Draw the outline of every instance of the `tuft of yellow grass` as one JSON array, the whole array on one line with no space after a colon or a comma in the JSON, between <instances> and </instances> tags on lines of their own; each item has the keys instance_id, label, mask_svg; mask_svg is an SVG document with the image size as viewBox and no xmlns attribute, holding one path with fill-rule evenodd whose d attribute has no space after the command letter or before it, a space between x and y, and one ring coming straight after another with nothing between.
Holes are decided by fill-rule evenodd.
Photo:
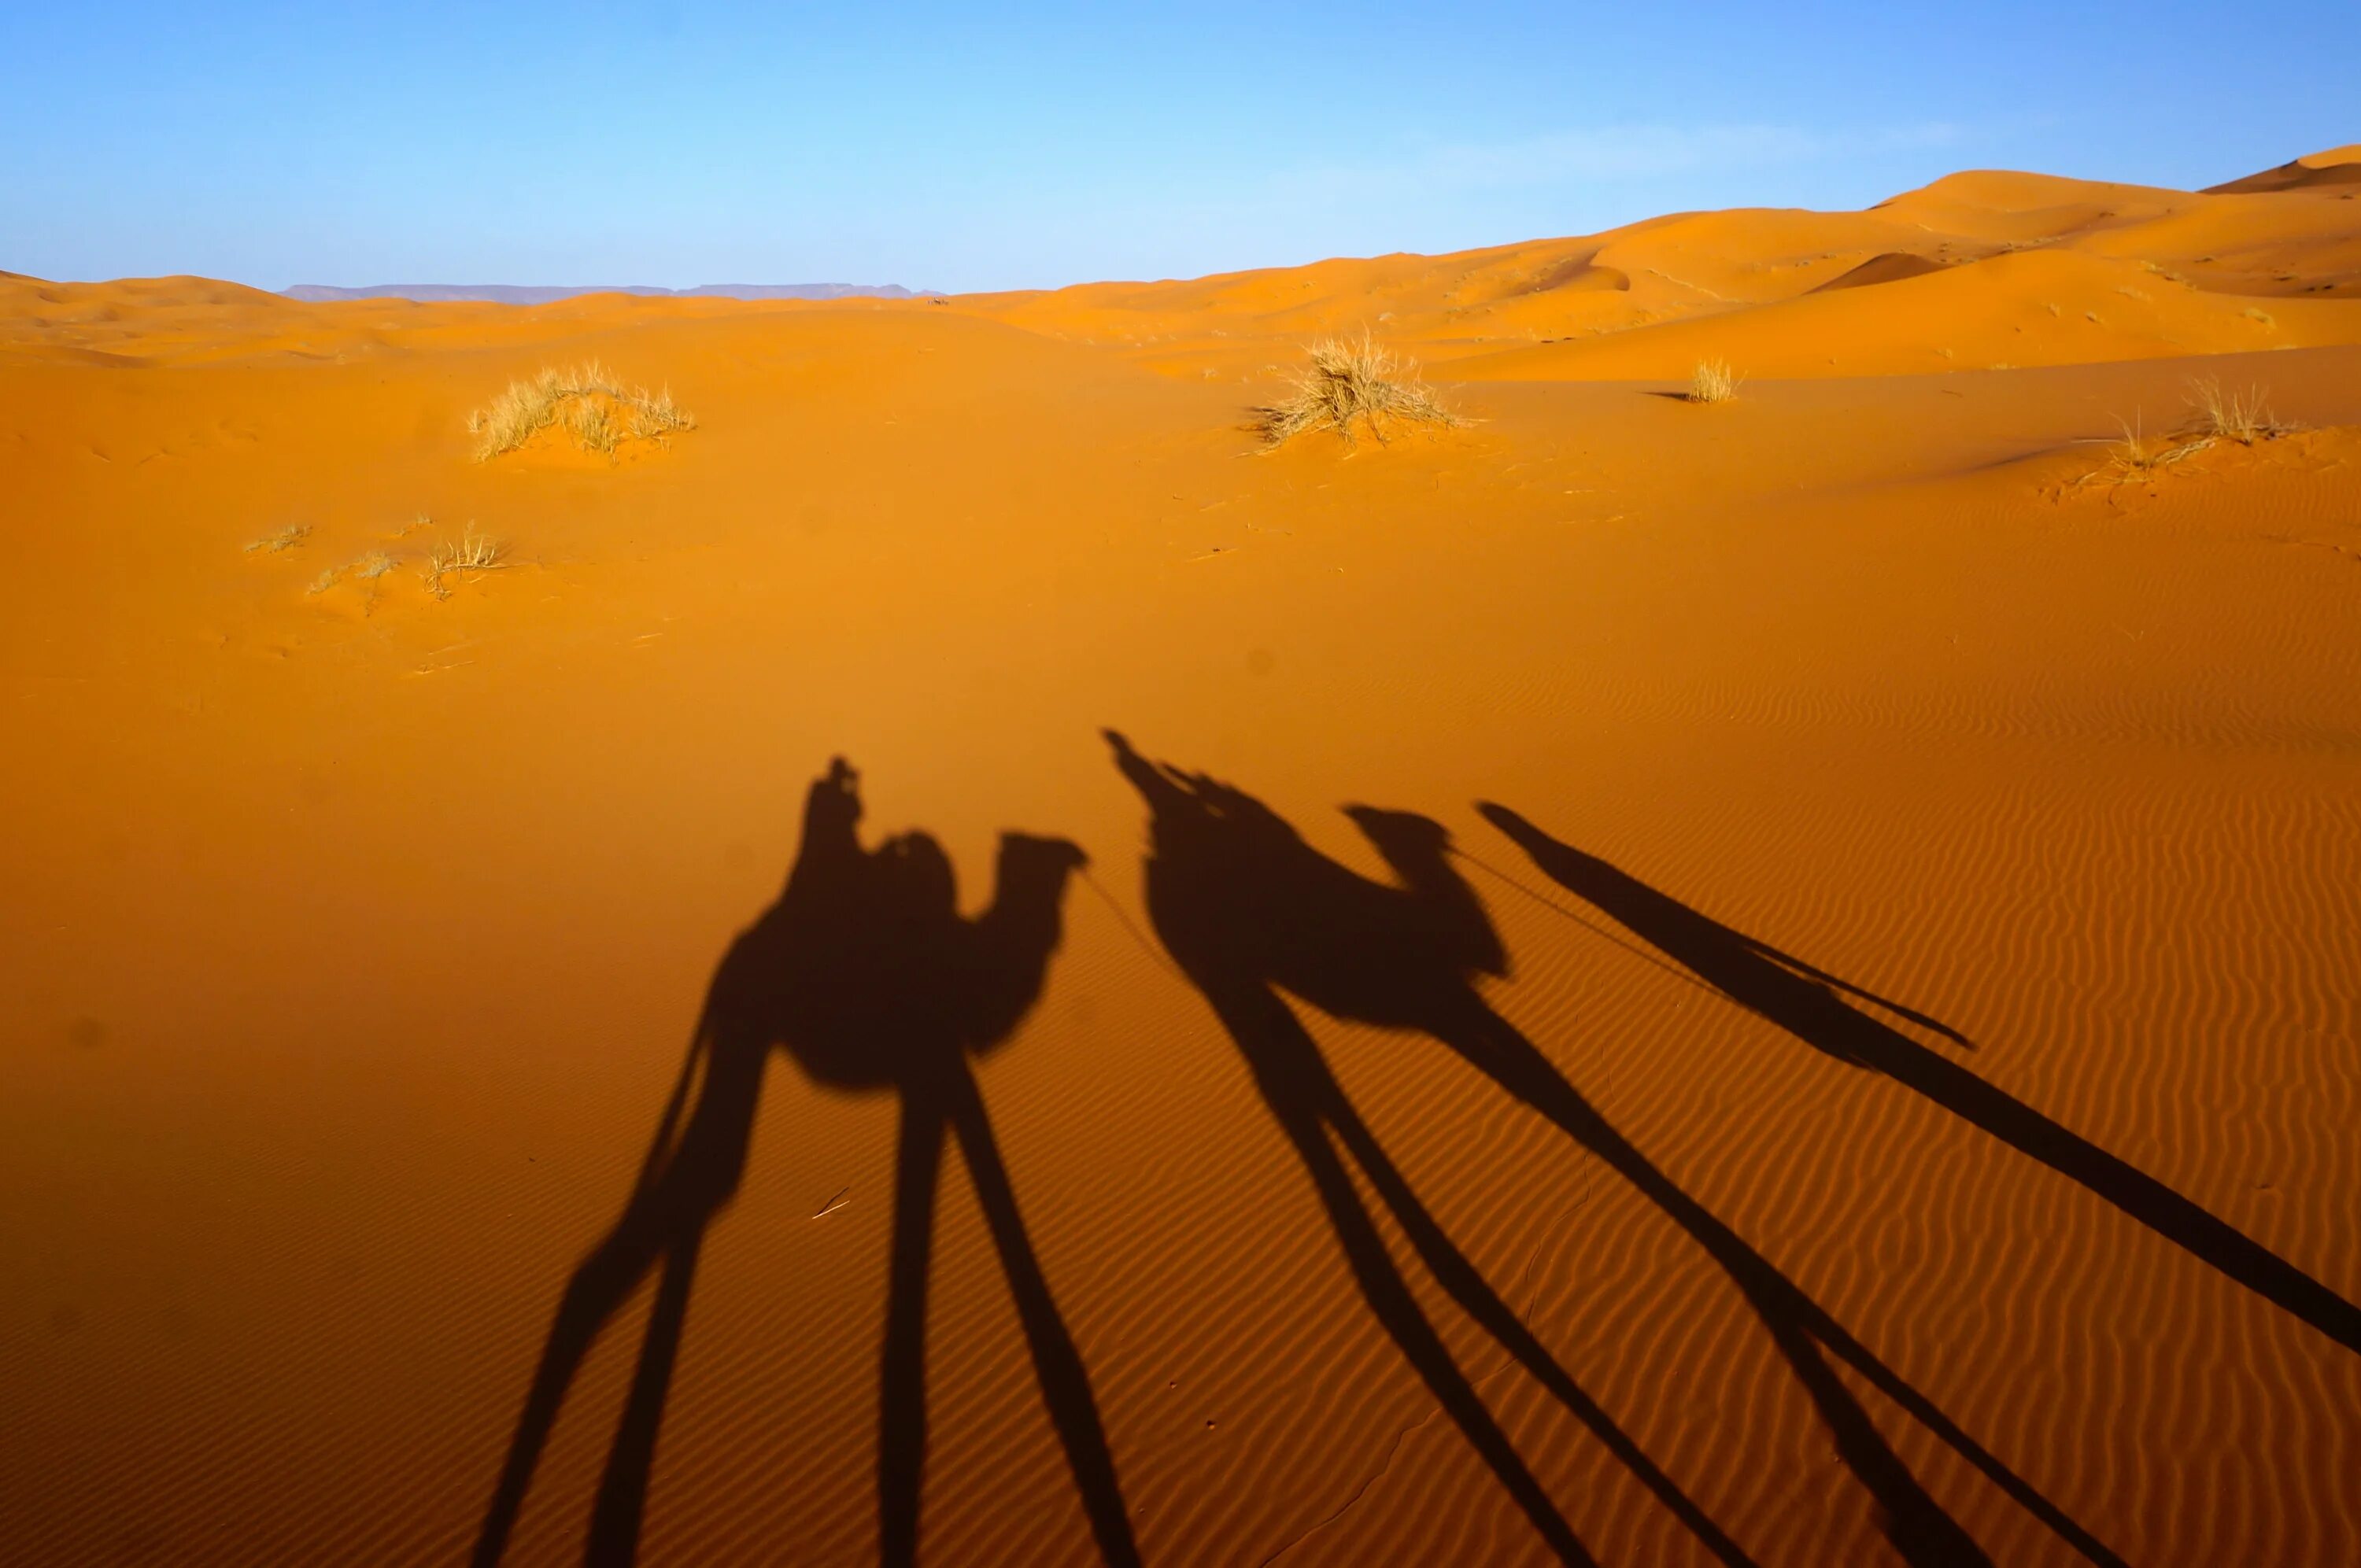
<instances>
[{"instance_id":1,"label":"tuft of yellow grass","mask_svg":"<svg viewBox=\"0 0 2361 1568\"><path fill-rule=\"evenodd\" d=\"M668 388L659 392L622 385L596 359L570 368L545 367L530 379L515 380L489 404L470 413L466 427L476 439L475 458L483 462L521 446L542 431L559 424L582 449L611 455L624 439L663 440L674 432L695 428L695 418L676 405Z\"/></svg>"},{"instance_id":2,"label":"tuft of yellow grass","mask_svg":"<svg viewBox=\"0 0 2361 1568\"><path fill-rule=\"evenodd\" d=\"M301 543L312 532L310 525L291 525L249 543L244 548L246 554L279 554L291 549Z\"/></svg>"},{"instance_id":3,"label":"tuft of yellow grass","mask_svg":"<svg viewBox=\"0 0 2361 1568\"><path fill-rule=\"evenodd\" d=\"M1357 341L1332 337L1308 345L1309 366L1293 376L1288 394L1274 403L1253 411L1267 451L1299 435L1325 429L1334 429L1349 447L1355 444L1354 426L1357 421L1383 445L1389 426L1425 424L1450 428L1464 423L1418 378L1416 362L1399 359L1366 332Z\"/></svg>"},{"instance_id":4,"label":"tuft of yellow grass","mask_svg":"<svg viewBox=\"0 0 2361 1568\"><path fill-rule=\"evenodd\" d=\"M368 553L358 559L349 568L357 578L364 581L374 581L389 574L396 565L395 559L386 552L380 550Z\"/></svg>"},{"instance_id":5,"label":"tuft of yellow grass","mask_svg":"<svg viewBox=\"0 0 2361 1568\"><path fill-rule=\"evenodd\" d=\"M2268 405L2268 389L2251 385L2242 391L2225 388L2216 377L2194 378L2190 384L2191 416L2183 431L2206 442L2221 438L2246 446L2290 433L2293 427L2279 420Z\"/></svg>"},{"instance_id":6,"label":"tuft of yellow grass","mask_svg":"<svg viewBox=\"0 0 2361 1568\"><path fill-rule=\"evenodd\" d=\"M694 418L676 405L667 386L653 395L641 389L625 406L624 415L632 435L645 439L660 439L673 432L695 428Z\"/></svg>"},{"instance_id":7,"label":"tuft of yellow grass","mask_svg":"<svg viewBox=\"0 0 2361 1568\"><path fill-rule=\"evenodd\" d=\"M2113 487L2147 482L2158 477L2165 469L2212 444L2212 436L2198 436L2193 438L2146 437L2139 422L2119 419L2120 437L2108 444L2108 459L2101 467L2084 476L2077 484L2103 483Z\"/></svg>"},{"instance_id":8,"label":"tuft of yellow grass","mask_svg":"<svg viewBox=\"0 0 2361 1568\"><path fill-rule=\"evenodd\" d=\"M622 434L620 425L610 413L607 403L586 398L570 405L565 417L565 422L577 444L585 450L610 455L620 444Z\"/></svg>"},{"instance_id":9,"label":"tuft of yellow grass","mask_svg":"<svg viewBox=\"0 0 2361 1568\"><path fill-rule=\"evenodd\" d=\"M471 521L458 541L443 540L430 548L422 576L429 591L438 598L448 598L451 589L445 579L449 576L498 569L506 565L506 544L478 532Z\"/></svg>"},{"instance_id":10,"label":"tuft of yellow grass","mask_svg":"<svg viewBox=\"0 0 2361 1568\"><path fill-rule=\"evenodd\" d=\"M1733 400L1742 380L1726 360L1716 358L1699 362L1695 367L1686 399L1692 403L1704 404L1719 403Z\"/></svg>"}]
</instances>

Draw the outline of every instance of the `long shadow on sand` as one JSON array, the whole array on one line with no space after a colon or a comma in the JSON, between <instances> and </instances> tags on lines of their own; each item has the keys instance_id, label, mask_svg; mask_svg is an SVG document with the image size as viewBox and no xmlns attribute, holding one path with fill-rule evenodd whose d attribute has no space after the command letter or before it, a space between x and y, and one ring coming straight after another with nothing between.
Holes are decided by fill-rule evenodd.
<instances>
[{"instance_id":1,"label":"long shadow on sand","mask_svg":"<svg viewBox=\"0 0 2361 1568\"><path fill-rule=\"evenodd\" d=\"M1831 1057L1883 1074L2010 1146L2078 1183L2113 1206L2349 1349L2361 1350L2361 1309L2176 1190L1991 1084L1945 1056L1850 1005L1840 992L1959 1040L1960 1036L1715 920L1597 857L1558 841L1508 807L1485 803L1479 810L1521 848L1546 876L1607 915L1705 984Z\"/></svg>"},{"instance_id":2,"label":"long shadow on sand","mask_svg":"<svg viewBox=\"0 0 2361 1568\"><path fill-rule=\"evenodd\" d=\"M622 1216L575 1271L557 1310L473 1557L480 1566L500 1561L570 1384L599 1332L652 1271L663 1267L634 1377L593 1507L584 1561L605 1568L635 1561L648 1480L705 1231L741 1185L769 1053L782 1046L815 1081L845 1091L894 1091L902 1104L880 1398L878 1500L881 1559L892 1568L915 1562L927 1434L925 1326L936 1192L945 1142L957 1137L1022 1321L1038 1381L1104 1561L1131 1565L1139 1561L1092 1387L1032 1247L968 1058L1006 1041L1037 1000L1060 931L1062 892L1084 856L1066 841L1004 834L994 905L972 922L958 916L950 862L931 837L907 833L864 851L855 835L861 809L855 775L840 760L810 788L799 855L778 901L732 944L715 974L681 1075Z\"/></svg>"},{"instance_id":3,"label":"long shadow on sand","mask_svg":"<svg viewBox=\"0 0 2361 1568\"><path fill-rule=\"evenodd\" d=\"M1411 1297L1336 1150L1350 1155L1444 1291L1565 1405L1721 1562L1744 1563L1745 1554L1559 1365L1431 1217L1351 1102L1281 992L1341 1019L1430 1035L1550 1121L1631 1186L1699 1245L1740 1290L1813 1403L1842 1461L1880 1506L1883 1530L1905 1560L1922 1568L1990 1561L1902 1462L1830 1361L1840 1362L1969 1462L2086 1558L2105 1564L2121 1560L1982 1447L1626 1139L1537 1048L1481 999L1473 977L1506 973L1507 959L1480 902L1451 864L1446 830L1423 817L1356 806L1347 812L1400 881L1377 883L1319 853L1258 800L1221 782L1148 761L1110 731L1118 764L1151 810L1145 896L1162 943L1214 1008L1311 1177L1365 1299L1441 1404L1563 1562L1594 1561L1507 1438Z\"/></svg>"}]
</instances>

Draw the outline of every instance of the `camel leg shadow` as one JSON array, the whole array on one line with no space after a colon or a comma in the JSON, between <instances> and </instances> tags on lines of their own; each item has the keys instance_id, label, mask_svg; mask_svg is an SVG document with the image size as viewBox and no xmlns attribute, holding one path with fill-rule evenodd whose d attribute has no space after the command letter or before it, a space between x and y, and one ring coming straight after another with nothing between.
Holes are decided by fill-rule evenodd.
<instances>
[{"instance_id":1,"label":"camel leg shadow","mask_svg":"<svg viewBox=\"0 0 2361 1568\"><path fill-rule=\"evenodd\" d=\"M669 1138L683 1095L677 1091L625 1213L572 1274L552 1324L502 1471L470 1559L476 1568L494 1568L505 1551L539 1462L580 1367L604 1328L661 1262L664 1271L627 1400L609 1449L585 1549L585 1563L598 1568L626 1568L635 1561L649 1476L702 1240L713 1217L734 1195L744 1162L760 1082L760 1055L712 1051L701 1036L683 1078L683 1090L701 1060L707 1070L696 1109L676 1145Z\"/></svg>"},{"instance_id":2,"label":"camel leg shadow","mask_svg":"<svg viewBox=\"0 0 2361 1568\"><path fill-rule=\"evenodd\" d=\"M675 1243L666 1255L633 1382L593 1508L585 1568L630 1568L636 1558L650 1478L703 1237L701 1226Z\"/></svg>"},{"instance_id":3,"label":"camel leg shadow","mask_svg":"<svg viewBox=\"0 0 2361 1568\"><path fill-rule=\"evenodd\" d=\"M928 1428L926 1355L928 1287L943 1146L956 1135L1022 1324L1034 1370L1103 1560L1115 1568L1136 1568L1140 1561L1101 1418L1083 1362L1062 1319L1032 1245L972 1070L961 1061L904 1085L886 1330L881 1372L879 1507L881 1561L888 1568L910 1568L917 1559Z\"/></svg>"},{"instance_id":4,"label":"camel leg shadow","mask_svg":"<svg viewBox=\"0 0 2361 1568\"><path fill-rule=\"evenodd\" d=\"M1563 1563L1588 1565L1597 1562L1548 1497L1415 1300L1388 1251L1329 1135L1340 1106L1352 1115L1342 1091L1329 1075L1314 1044L1286 1003L1262 986L1201 985L1228 1031L1243 1048L1265 1101L1306 1168L1366 1303L1443 1408Z\"/></svg>"},{"instance_id":5,"label":"camel leg shadow","mask_svg":"<svg viewBox=\"0 0 2361 1568\"><path fill-rule=\"evenodd\" d=\"M1752 1560L1647 1453L1548 1352L1540 1340L1491 1286L1433 1216L1339 1087L1327 1122L1397 1221L1418 1256L1456 1305L1587 1429L1720 1562L1735 1568Z\"/></svg>"},{"instance_id":6,"label":"camel leg shadow","mask_svg":"<svg viewBox=\"0 0 2361 1568\"><path fill-rule=\"evenodd\" d=\"M1602 860L1558 841L1505 806L1485 803L1478 811L1527 853L1543 874L1604 912L1701 982L1822 1052L1885 1076L2063 1177L2351 1351L2361 1351L2361 1307L2185 1196L1944 1056L1839 1000L1839 991L1964 1044L1957 1031L1850 984L1703 914Z\"/></svg>"},{"instance_id":7,"label":"camel leg shadow","mask_svg":"<svg viewBox=\"0 0 2361 1568\"><path fill-rule=\"evenodd\" d=\"M1932 1402L1843 1329L1784 1273L1663 1171L1593 1107L1543 1052L1505 1019L1472 995L1451 1017L1437 1020L1436 1036L1510 1094L1533 1109L1604 1163L1703 1247L1742 1293L1814 1404L1841 1458L1879 1502L1889 1541L1913 1568L1988 1564L1990 1558L1925 1489L1829 1365L1823 1352L1831 1350L2089 1561L2114 1567L2121 1559L1959 1427Z\"/></svg>"}]
</instances>

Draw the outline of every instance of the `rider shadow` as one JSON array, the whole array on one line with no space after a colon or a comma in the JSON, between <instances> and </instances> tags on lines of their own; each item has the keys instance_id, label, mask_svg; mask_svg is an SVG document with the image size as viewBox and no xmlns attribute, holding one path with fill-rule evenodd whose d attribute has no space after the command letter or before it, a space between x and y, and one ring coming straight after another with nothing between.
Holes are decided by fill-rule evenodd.
<instances>
[{"instance_id":1,"label":"rider shadow","mask_svg":"<svg viewBox=\"0 0 2361 1568\"><path fill-rule=\"evenodd\" d=\"M2153 1231L2349 1349L2361 1350L2361 1309L2168 1185L2082 1137L1949 1058L1849 1003L1847 995L1965 1045L1964 1037L1926 1017L1879 998L1713 919L1597 857L1558 841L1508 807L1484 803L1479 811L1520 846L1547 877L1606 914L1701 981L1825 1054L1888 1077L2021 1153L2070 1179Z\"/></svg>"},{"instance_id":2,"label":"rider shadow","mask_svg":"<svg viewBox=\"0 0 2361 1568\"><path fill-rule=\"evenodd\" d=\"M945 1143L956 1138L1010 1287L1041 1389L1104 1558L1112 1564L1138 1561L1089 1377L1034 1252L968 1058L1005 1044L1037 1001L1060 934L1063 888L1085 857L1067 841L1004 834L993 905L972 921L958 916L951 864L932 838L912 832L864 851L855 833L861 812L855 774L840 759L809 791L799 856L777 901L733 943L716 971L686 1059L623 1214L574 1272L560 1304L473 1556L479 1566L500 1561L570 1384L598 1334L652 1271L663 1268L632 1382L593 1506L584 1562L605 1568L635 1562L650 1474L699 1251L708 1226L740 1187L771 1049L783 1047L812 1080L838 1091L894 1091L901 1100L893 1236L880 1385L878 1508L881 1561L891 1566L915 1562L927 1436L925 1330L937 1188Z\"/></svg>"},{"instance_id":3,"label":"rider shadow","mask_svg":"<svg viewBox=\"0 0 2361 1568\"><path fill-rule=\"evenodd\" d=\"M1885 1536L1914 1568L1988 1563L1986 1555L1918 1482L1828 1359L1842 1361L2093 1563L2120 1560L1993 1456L1834 1320L1778 1268L1653 1164L1476 990L1474 977L1505 975L1507 959L1481 903L1453 865L1447 831L1423 817L1357 806L1347 811L1400 881L1375 883L1321 854L1259 801L1235 787L1147 760L1109 730L1119 767L1151 809L1145 897L1159 937L1234 1037L1268 1107L1306 1167L1365 1299L1442 1406L1562 1562L1594 1561L1515 1451L1408 1291L1336 1150L1350 1155L1446 1294L1582 1421L1717 1559L1741 1563L1747 1555L1555 1362L1432 1218L1363 1121L1282 992L1344 1020L1432 1036L1589 1151L1689 1235L1737 1287L1812 1401L1841 1460L1879 1504Z\"/></svg>"}]
</instances>

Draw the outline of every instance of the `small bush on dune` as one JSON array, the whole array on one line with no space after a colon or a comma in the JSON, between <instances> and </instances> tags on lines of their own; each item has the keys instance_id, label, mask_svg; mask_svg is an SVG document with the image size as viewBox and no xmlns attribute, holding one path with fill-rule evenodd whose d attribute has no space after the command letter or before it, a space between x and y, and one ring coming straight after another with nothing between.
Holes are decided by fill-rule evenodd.
<instances>
[{"instance_id":1,"label":"small bush on dune","mask_svg":"<svg viewBox=\"0 0 2361 1568\"><path fill-rule=\"evenodd\" d=\"M2174 465L2226 441L2248 447L2295 433L2300 427L2278 419L2268 406L2267 389L2251 386L2242 391L2225 388L2217 378L2205 377L2189 382L2190 415L2169 437L2146 438L2136 423L2118 420L2121 436L2109 444L2108 462L2078 481L2078 485L2102 484L2118 486L2152 480Z\"/></svg>"},{"instance_id":2,"label":"small bush on dune","mask_svg":"<svg viewBox=\"0 0 2361 1568\"><path fill-rule=\"evenodd\" d=\"M1266 448L1274 448L1301 434L1332 428L1351 446L1356 421L1383 445L1390 426L1422 424L1452 428L1463 422L1417 377L1416 363L1397 358L1366 333L1358 341L1328 338L1308 346L1309 366L1293 378L1289 394L1275 403L1254 411Z\"/></svg>"},{"instance_id":3,"label":"small bush on dune","mask_svg":"<svg viewBox=\"0 0 2361 1568\"><path fill-rule=\"evenodd\" d=\"M625 418L634 437L656 439L674 431L695 428L694 418L677 407L668 388L651 396L642 389L625 408Z\"/></svg>"},{"instance_id":4,"label":"small bush on dune","mask_svg":"<svg viewBox=\"0 0 2361 1568\"><path fill-rule=\"evenodd\" d=\"M2139 422L2118 420L2120 437L2108 443L2108 461L2076 482L2077 486L2097 484L2117 487L2153 480L2166 469L2212 444L2211 437L2182 438L2146 437Z\"/></svg>"},{"instance_id":5,"label":"small bush on dune","mask_svg":"<svg viewBox=\"0 0 2361 1568\"><path fill-rule=\"evenodd\" d=\"M2248 446L2290 433L2292 427L2278 420L2267 403L2267 389L2251 386L2242 391L2224 388L2218 378L2210 377L2192 380L2189 389L2192 412L2185 432L2202 438L2228 440Z\"/></svg>"},{"instance_id":6,"label":"small bush on dune","mask_svg":"<svg viewBox=\"0 0 2361 1568\"><path fill-rule=\"evenodd\" d=\"M449 598L450 588L445 578L453 575L495 570L505 565L505 544L478 532L471 522L458 542L443 541L430 548L423 576L428 590L439 598Z\"/></svg>"},{"instance_id":7,"label":"small bush on dune","mask_svg":"<svg viewBox=\"0 0 2361 1568\"><path fill-rule=\"evenodd\" d=\"M1734 399L1741 380L1726 360L1717 358L1699 362L1695 367L1686 400L1699 404L1719 403Z\"/></svg>"},{"instance_id":8,"label":"small bush on dune","mask_svg":"<svg viewBox=\"0 0 2361 1568\"><path fill-rule=\"evenodd\" d=\"M577 445L585 450L611 455L621 440L621 430L604 402L585 399L571 405L566 419L566 425Z\"/></svg>"},{"instance_id":9,"label":"small bush on dune","mask_svg":"<svg viewBox=\"0 0 2361 1568\"><path fill-rule=\"evenodd\" d=\"M611 454L624 439L662 439L676 431L694 428L695 419L675 404L668 389L653 394L644 388L626 389L596 360L567 369L546 366L533 378L513 381L492 403L469 414L467 428L476 438L476 458L482 462L520 447L544 429L559 424L583 450Z\"/></svg>"},{"instance_id":10,"label":"small bush on dune","mask_svg":"<svg viewBox=\"0 0 2361 1568\"><path fill-rule=\"evenodd\" d=\"M2194 444L2170 441L2164 438L2147 438L2137 424L2120 422L2123 433L2109 450L2110 468L2119 483L2146 480L2199 449Z\"/></svg>"},{"instance_id":11,"label":"small bush on dune","mask_svg":"<svg viewBox=\"0 0 2361 1568\"><path fill-rule=\"evenodd\" d=\"M244 548L246 554L280 554L293 548L302 543L312 532L310 525L291 525L247 543Z\"/></svg>"}]
</instances>

